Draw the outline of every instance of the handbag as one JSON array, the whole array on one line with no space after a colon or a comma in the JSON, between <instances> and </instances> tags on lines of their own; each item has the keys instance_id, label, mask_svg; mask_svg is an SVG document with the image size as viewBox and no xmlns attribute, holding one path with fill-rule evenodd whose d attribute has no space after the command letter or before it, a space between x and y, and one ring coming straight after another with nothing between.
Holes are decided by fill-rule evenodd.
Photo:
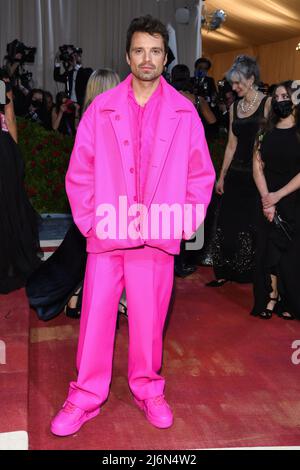
<instances>
[{"instance_id":1,"label":"handbag","mask_svg":"<svg viewBox=\"0 0 300 470\"><path fill-rule=\"evenodd\" d=\"M275 223L276 227L280 229L287 239L290 241L292 240L292 229L289 223L281 218L280 214L276 211L274 216L273 221Z\"/></svg>"}]
</instances>

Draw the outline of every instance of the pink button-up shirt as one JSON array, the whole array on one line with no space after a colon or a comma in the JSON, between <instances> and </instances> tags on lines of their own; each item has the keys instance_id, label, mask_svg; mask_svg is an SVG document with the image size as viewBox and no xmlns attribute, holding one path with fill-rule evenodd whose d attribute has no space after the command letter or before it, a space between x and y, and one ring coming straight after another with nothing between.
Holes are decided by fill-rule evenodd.
<instances>
[{"instance_id":1,"label":"pink button-up shirt","mask_svg":"<svg viewBox=\"0 0 300 470\"><path fill-rule=\"evenodd\" d=\"M162 92L160 83L145 105L141 106L136 102L131 82L128 87L129 107L129 112L130 126L132 134L133 147L136 173L136 202L143 203L144 201L144 194L146 179L152 154L156 130L156 126L158 121L161 94Z\"/></svg>"}]
</instances>

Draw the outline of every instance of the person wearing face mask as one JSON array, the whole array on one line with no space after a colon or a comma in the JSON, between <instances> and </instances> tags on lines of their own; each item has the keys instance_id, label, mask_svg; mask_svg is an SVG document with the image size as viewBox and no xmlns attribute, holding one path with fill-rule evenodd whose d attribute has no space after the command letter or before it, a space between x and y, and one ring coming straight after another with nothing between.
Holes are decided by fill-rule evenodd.
<instances>
[{"instance_id":1,"label":"person wearing face mask","mask_svg":"<svg viewBox=\"0 0 300 470\"><path fill-rule=\"evenodd\" d=\"M198 112L203 124L207 141L210 142L214 141L218 135L218 120L216 104L217 98L217 89L213 78L207 75L211 67L211 62L206 58L199 58L195 63L195 74L192 80L193 93L195 97L195 104Z\"/></svg>"},{"instance_id":2,"label":"person wearing face mask","mask_svg":"<svg viewBox=\"0 0 300 470\"><path fill-rule=\"evenodd\" d=\"M300 250L300 113L299 104L294 103L292 99L294 91L291 80L276 86L272 96L272 108L265 127L258 137L253 159L253 166L254 178L262 200L258 217L257 244L254 283L254 305L251 314L269 320L274 312L284 319L300 319L299 276Z\"/></svg>"},{"instance_id":3,"label":"person wearing face mask","mask_svg":"<svg viewBox=\"0 0 300 470\"><path fill-rule=\"evenodd\" d=\"M219 213L217 217L216 231L212 245L212 260L216 279L208 283L208 287L218 287L229 281L244 283L252 282L253 278L254 258L254 247L256 207L258 202L258 193L252 176L252 157L256 135L264 119L268 115L271 98L266 97L257 87L259 80L259 68L254 58L242 55L237 57L226 77L230 83L240 99L235 101L230 108L230 121L228 141L216 189L217 194L221 196Z\"/></svg>"},{"instance_id":4,"label":"person wearing face mask","mask_svg":"<svg viewBox=\"0 0 300 470\"><path fill-rule=\"evenodd\" d=\"M200 96L203 96L210 106L214 103L214 100L217 94L216 86L213 78L207 75L211 67L211 63L208 59L203 57L198 59L195 63L195 73L193 83L196 90L196 94L200 94Z\"/></svg>"},{"instance_id":5,"label":"person wearing face mask","mask_svg":"<svg viewBox=\"0 0 300 470\"><path fill-rule=\"evenodd\" d=\"M47 111L47 107L46 98L43 90L39 89L32 89L28 96L28 110L25 118L37 123L44 127L45 129L50 130L52 129L51 122L51 114Z\"/></svg>"}]
</instances>

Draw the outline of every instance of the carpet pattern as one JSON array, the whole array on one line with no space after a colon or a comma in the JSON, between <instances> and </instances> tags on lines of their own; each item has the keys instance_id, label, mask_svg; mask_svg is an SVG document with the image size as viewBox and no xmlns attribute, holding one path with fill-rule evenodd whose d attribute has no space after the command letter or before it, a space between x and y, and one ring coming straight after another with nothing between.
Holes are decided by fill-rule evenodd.
<instances>
[{"instance_id":1,"label":"carpet pattern","mask_svg":"<svg viewBox=\"0 0 300 470\"><path fill-rule=\"evenodd\" d=\"M166 377L166 397L173 409L175 421L170 429L160 430L151 426L134 404L127 382L127 320L122 316L116 337L113 376L109 398L102 408L99 416L89 422L74 436L63 438L54 437L49 430L50 420L65 400L69 381L76 377L75 360L79 322L62 315L48 323L39 322L34 312L30 311L29 445L31 449L189 449L235 447L284 446L300 446L300 365L293 364L291 357L293 353L292 343L300 337L300 322L288 322L276 317L268 322L249 316L252 299L251 286L229 283L217 289L206 288L204 283L212 278L211 268L200 267L192 276L175 280L173 299L165 337L162 375Z\"/></svg>"}]
</instances>

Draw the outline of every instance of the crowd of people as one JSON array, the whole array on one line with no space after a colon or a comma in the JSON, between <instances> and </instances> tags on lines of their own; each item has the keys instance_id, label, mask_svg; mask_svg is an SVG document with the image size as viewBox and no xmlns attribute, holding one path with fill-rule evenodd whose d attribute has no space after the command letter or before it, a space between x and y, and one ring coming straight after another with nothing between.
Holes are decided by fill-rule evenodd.
<instances>
[{"instance_id":1,"label":"crowd of people","mask_svg":"<svg viewBox=\"0 0 300 470\"><path fill-rule=\"evenodd\" d=\"M13 93L14 107L16 116L24 117L43 126L47 130L54 130L66 135L75 136L81 114L84 107L84 102L87 85L89 78L94 71L90 68L86 68L82 66L82 50L70 45L60 47L60 51L56 54L53 75L55 82L63 84L65 89L57 93L54 100L53 95L48 91L31 86L32 82L32 77L30 73L24 71L24 63L26 60L26 50L20 41L16 40L8 47L9 52L4 61L5 65L1 72L9 80Z\"/></svg>"},{"instance_id":2,"label":"crowd of people","mask_svg":"<svg viewBox=\"0 0 300 470\"><path fill-rule=\"evenodd\" d=\"M82 66L82 49L69 45L61 46L55 57L55 64L53 74L54 81L64 85L64 90L58 92L54 98L51 92L31 86L32 80L31 73L23 71L25 59L20 51L20 41L15 40L16 46L10 48L10 54L4 58L5 66L1 71L9 80L13 93L14 109L17 116L24 117L43 126L46 130L52 130L75 136L79 121L83 111L86 107L86 94L88 81L93 72L92 68ZM236 98L236 94L227 79L220 80L217 87L214 80L208 73L212 65L208 58L198 58L194 65L194 76L186 65L180 64L173 66L169 75L167 66L163 73L164 78L179 91L194 103L202 120L208 140L218 137L219 130L228 132L229 126L229 107ZM170 61L175 59L169 47L168 52L171 56L166 65L170 65Z\"/></svg>"},{"instance_id":3,"label":"crowd of people","mask_svg":"<svg viewBox=\"0 0 300 470\"><path fill-rule=\"evenodd\" d=\"M220 196L220 205L216 220L216 227L212 248L212 259L216 279L208 283L208 287L219 287L228 282L253 283L254 303L251 315L264 319L270 319L274 313L286 320L300 318L300 309L296 293L297 263L299 259L299 229L300 177L299 147L300 143L299 124L299 104L293 100L293 81L286 81L272 86L271 96L263 94L259 89L259 68L254 58L239 55L226 75L239 99L231 105L229 136L222 166L215 190Z\"/></svg>"}]
</instances>

